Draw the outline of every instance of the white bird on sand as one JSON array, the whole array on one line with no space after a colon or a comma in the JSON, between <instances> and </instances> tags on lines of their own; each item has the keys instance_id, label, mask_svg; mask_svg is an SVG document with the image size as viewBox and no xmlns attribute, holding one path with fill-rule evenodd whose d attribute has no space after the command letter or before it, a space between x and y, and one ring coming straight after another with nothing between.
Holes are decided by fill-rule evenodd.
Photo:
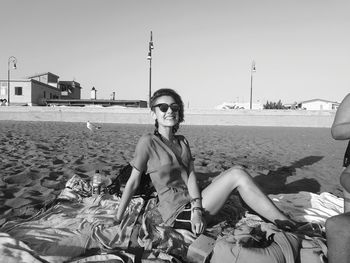
<instances>
[{"instance_id":1,"label":"white bird on sand","mask_svg":"<svg viewBox=\"0 0 350 263\"><path fill-rule=\"evenodd\" d=\"M92 131L96 130L101 129L101 126L98 126L93 124L88 121L87 120L87 124L86 124L88 129Z\"/></svg>"}]
</instances>

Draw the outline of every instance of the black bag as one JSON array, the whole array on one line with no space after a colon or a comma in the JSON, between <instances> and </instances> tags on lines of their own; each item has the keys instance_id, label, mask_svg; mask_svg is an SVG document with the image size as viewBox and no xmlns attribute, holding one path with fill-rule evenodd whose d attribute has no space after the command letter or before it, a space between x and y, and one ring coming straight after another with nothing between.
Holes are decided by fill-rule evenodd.
<instances>
[{"instance_id":1,"label":"black bag","mask_svg":"<svg viewBox=\"0 0 350 263\"><path fill-rule=\"evenodd\" d=\"M107 188L109 194L121 196L123 193L125 186L130 176L133 168L129 163L123 167L120 171L118 175ZM134 197L138 197L140 196L145 198L149 198L155 195L155 189L151 181L149 174L147 174L143 172L141 176L141 179L140 184L134 195Z\"/></svg>"}]
</instances>

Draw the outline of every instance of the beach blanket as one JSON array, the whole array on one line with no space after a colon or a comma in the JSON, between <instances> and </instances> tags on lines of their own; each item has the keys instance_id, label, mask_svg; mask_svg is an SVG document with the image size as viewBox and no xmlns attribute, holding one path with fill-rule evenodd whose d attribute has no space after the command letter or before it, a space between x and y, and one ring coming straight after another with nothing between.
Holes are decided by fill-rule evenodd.
<instances>
[{"instance_id":1,"label":"beach blanket","mask_svg":"<svg viewBox=\"0 0 350 263\"><path fill-rule=\"evenodd\" d=\"M294 194L290 194L268 195L278 207L296 221L303 222L315 223L315 225L306 225L298 231L298 236L304 236L305 241L310 239L309 243L313 242L313 236L324 240L325 226L325 222L327 218L338 214L343 213L343 199L326 192L320 194L316 194L309 192L301 192ZM154 200L150 200L146 207L142 222L142 227L139 232L139 243L144 247L155 250L159 250L172 255L177 255L178 258L185 260L188 247L193 241L185 238L189 235L185 230L180 232L173 229L162 226L159 213L155 207ZM214 236L220 236L220 239L231 239L237 236L237 232L243 234L243 236L253 229L257 229L266 224L261 217L248 211L241 202L237 195L232 195L222 210L217 216L218 223L213 225L206 230L207 234ZM314 226L318 226L320 229L310 229ZM250 245L256 245L259 244L255 242ZM252 236L250 232L248 236Z\"/></svg>"},{"instance_id":2,"label":"beach blanket","mask_svg":"<svg viewBox=\"0 0 350 263\"><path fill-rule=\"evenodd\" d=\"M121 224L116 225L114 219L120 200L118 196L102 195L94 197L88 196L88 192L84 188L87 184L81 179L74 177L65 185L69 185L62 192L54 204L48 209L39 213L33 217L26 220L9 221L1 227L0 232L7 233L0 237L1 253L0 260L5 254L11 246L6 242L10 240L20 246L15 250L20 251L22 247L27 253L51 262L62 262L74 259L80 256L91 254L99 254L105 250L112 249L125 250L128 246L133 228L136 221L144 204L143 198L135 198L131 200ZM76 181L72 188L72 179ZM1 259L0 262L8 262ZM22 262L31 262L25 260Z\"/></svg>"},{"instance_id":3,"label":"beach blanket","mask_svg":"<svg viewBox=\"0 0 350 263\"><path fill-rule=\"evenodd\" d=\"M177 231L163 224L156 206L156 197L145 202L141 197L133 198L120 225L116 225L114 219L120 200L118 196L106 194L92 198L88 182L75 175L67 182L66 187L54 203L47 209L28 219L24 220L9 221L0 228L0 262L102 262L110 260L114 262L135 262L135 254L125 252L132 245L142 247L143 253L142 258L146 260L172 261L185 260L188 247L193 241L185 231ZM327 217L343 213L343 200L329 193L315 194L307 192L302 192L295 194L282 194L269 196L280 209L296 220L320 223L323 227ZM217 222L206 230L214 236L220 234L221 237L230 237L238 228L251 227L256 227L264 222L262 218L249 212L244 206L237 195L233 194L217 216Z\"/></svg>"}]
</instances>

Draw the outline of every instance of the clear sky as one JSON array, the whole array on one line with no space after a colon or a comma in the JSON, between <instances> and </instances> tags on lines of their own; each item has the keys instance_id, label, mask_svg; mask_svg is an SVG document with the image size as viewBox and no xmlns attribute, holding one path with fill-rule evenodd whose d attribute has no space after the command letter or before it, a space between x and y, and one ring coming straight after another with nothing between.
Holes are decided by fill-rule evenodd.
<instances>
[{"instance_id":1,"label":"clear sky","mask_svg":"<svg viewBox=\"0 0 350 263\"><path fill-rule=\"evenodd\" d=\"M151 29L153 33L152 91L161 88L173 88L181 94L186 105L192 108L212 108L224 102L250 102L250 72L252 60L256 61L256 72L253 76L253 102L277 101L281 99L283 103L319 98L340 102L350 90L350 1L346 0L196 0L124 0L1 0L0 25L1 38L0 53L0 78L7 79L7 59L13 55L18 59L18 69L11 71L13 78L23 78L37 73L50 72L60 76L60 80L75 80L82 85L82 98L90 98L90 91L93 86L97 89L97 99L109 99L112 92L116 92L116 99L135 99L148 100L149 75L148 46Z\"/></svg>"}]
</instances>

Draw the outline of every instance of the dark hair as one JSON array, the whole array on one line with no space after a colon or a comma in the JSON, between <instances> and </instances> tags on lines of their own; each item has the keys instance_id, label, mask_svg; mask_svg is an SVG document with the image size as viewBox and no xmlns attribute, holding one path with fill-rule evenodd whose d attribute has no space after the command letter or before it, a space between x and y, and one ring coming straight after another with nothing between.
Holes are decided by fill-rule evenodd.
<instances>
[{"instance_id":1,"label":"dark hair","mask_svg":"<svg viewBox=\"0 0 350 263\"><path fill-rule=\"evenodd\" d=\"M176 104L178 104L180 108L179 109L178 113L179 117L178 123L173 127L173 132L176 133L176 132L179 128L179 124L184 121L184 105L180 95L175 91L172 89L167 89L163 88L165 89L160 89L154 92L152 98L151 96L150 106L153 111L157 98L164 96L169 96L173 98ZM156 129L156 133L158 130L158 124L157 119L155 123Z\"/></svg>"}]
</instances>

